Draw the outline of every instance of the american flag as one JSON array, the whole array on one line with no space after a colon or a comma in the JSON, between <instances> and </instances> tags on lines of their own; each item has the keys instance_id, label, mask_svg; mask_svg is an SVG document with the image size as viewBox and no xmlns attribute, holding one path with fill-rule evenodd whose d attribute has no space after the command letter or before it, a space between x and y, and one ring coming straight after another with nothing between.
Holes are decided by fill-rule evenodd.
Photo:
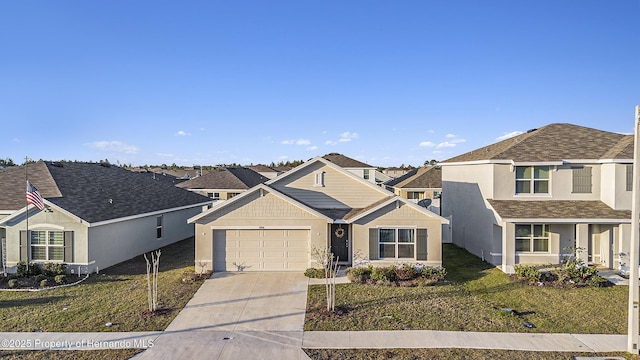
<instances>
[{"instance_id":1,"label":"american flag","mask_svg":"<svg viewBox=\"0 0 640 360\"><path fill-rule=\"evenodd\" d=\"M35 186L34 186L28 181L27 180L27 184L26 195L27 203L30 204L34 205L38 210L43 210L45 207L44 201L41 195Z\"/></svg>"}]
</instances>

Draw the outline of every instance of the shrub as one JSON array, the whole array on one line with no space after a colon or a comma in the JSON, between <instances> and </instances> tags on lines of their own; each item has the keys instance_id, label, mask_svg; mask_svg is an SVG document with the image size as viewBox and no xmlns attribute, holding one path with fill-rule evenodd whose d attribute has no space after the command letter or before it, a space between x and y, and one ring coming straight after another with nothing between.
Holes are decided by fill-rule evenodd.
<instances>
[{"instance_id":1,"label":"shrub","mask_svg":"<svg viewBox=\"0 0 640 360\"><path fill-rule=\"evenodd\" d=\"M56 284L64 284L66 281L66 275L62 274L58 274L60 275L56 275L54 278Z\"/></svg>"},{"instance_id":2,"label":"shrub","mask_svg":"<svg viewBox=\"0 0 640 360\"><path fill-rule=\"evenodd\" d=\"M27 270L27 263L24 261L19 261L16 267L16 274L18 277L22 277L35 276L41 273L41 268L35 263L29 263L28 268Z\"/></svg>"},{"instance_id":3,"label":"shrub","mask_svg":"<svg viewBox=\"0 0 640 360\"><path fill-rule=\"evenodd\" d=\"M417 275L417 271L412 265L408 265L404 264L402 266L395 268L395 278L399 281L405 281L414 279Z\"/></svg>"},{"instance_id":4,"label":"shrub","mask_svg":"<svg viewBox=\"0 0 640 360\"><path fill-rule=\"evenodd\" d=\"M307 268L304 273L305 276L311 278L316 278L320 279L321 278L325 278L325 269L319 268Z\"/></svg>"},{"instance_id":5,"label":"shrub","mask_svg":"<svg viewBox=\"0 0 640 360\"><path fill-rule=\"evenodd\" d=\"M18 285L18 280L16 279L10 279L8 282L9 289L10 288L16 288Z\"/></svg>"},{"instance_id":6,"label":"shrub","mask_svg":"<svg viewBox=\"0 0 640 360\"><path fill-rule=\"evenodd\" d=\"M48 286L48 280L46 279L44 279L39 282L40 283L40 287L42 287L43 288Z\"/></svg>"},{"instance_id":7,"label":"shrub","mask_svg":"<svg viewBox=\"0 0 640 360\"><path fill-rule=\"evenodd\" d=\"M346 273L347 277L352 283L356 283L363 284L370 278L372 271L372 266L367 267L349 268L346 269Z\"/></svg>"},{"instance_id":8,"label":"shrub","mask_svg":"<svg viewBox=\"0 0 640 360\"><path fill-rule=\"evenodd\" d=\"M48 279L46 278L48 277L43 274L39 274L35 276L35 281L39 283L46 279Z\"/></svg>"},{"instance_id":9,"label":"shrub","mask_svg":"<svg viewBox=\"0 0 640 360\"><path fill-rule=\"evenodd\" d=\"M420 277L428 280L432 280L436 282L444 280L446 275L446 269L442 267L426 267L426 266L421 269L420 273Z\"/></svg>"},{"instance_id":10,"label":"shrub","mask_svg":"<svg viewBox=\"0 0 640 360\"><path fill-rule=\"evenodd\" d=\"M530 283L535 283L539 282L542 278L542 274L535 266L529 265L515 265L515 275L519 278L527 280Z\"/></svg>"},{"instance_id":11,"label":"shrub","mask_svg":"<svg viewBox=\"0 0 640 360\"><path fill-rule=\"evenodd\" d=\"M42 273L47 276L50 277L66 274L66 270L67 264L63 263L46 263L42 265Z\"/></svg>"},{"instance_id":12,"label":"shrub","mask_svg":"<svg viewBox=\"0 0 640 360\"><path fill-rule=\"evenodd\" d=\"M377 282L394 282L396 279L396 267L392 265L388 267L373 267L371 274L371 279Z\"/></svg>"}]
</instances>

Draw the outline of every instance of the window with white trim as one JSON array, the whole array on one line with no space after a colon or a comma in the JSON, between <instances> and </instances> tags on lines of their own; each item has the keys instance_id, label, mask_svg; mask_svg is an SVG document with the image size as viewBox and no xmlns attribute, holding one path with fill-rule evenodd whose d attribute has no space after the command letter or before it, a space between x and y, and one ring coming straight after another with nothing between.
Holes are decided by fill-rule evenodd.
<instances>
[{"instance_id":1,"label":"window with white trim","mask_svg":"<svg viewBox=\"0 0 640 360\"><path fill-rule=\"evenodd\" d=\"M408 192L407 193L407 199L409 199L420 200L424 198L424 194L423 192L415 191L410 191Z\"/></svg>"},{"instance_id":2,"label":"window with white trim","mask_svg":"<svg viewBox=\"0 0 640 360\"><path fill-rule=\"evenodd\" d=\"M64 261L64 231L43 230L33 231L29 231L30 235L30 244L31 260L38 261Z\"/></svg>"},{"instance_id":3,"label":"window with white trim","mask_svg":"<svg viewBox=\"0 0 640 360\"><path fill-rule=\"evenodd\" d=\"M516 252L549 252L549 225L541 224L515 224L515 248Z\"/></svg>"},{"instance_id":4,"label":"window with white trim","mask_svg":"<svg viewBox=\"0 0 640 360\"><path fill-rule=\"evenodd\" d=\"M378 231L379 255L379 259L415 259L415 229L399 228L380 228Z\"/></svg>"},{"instance_id":5,"label":"window with white trim","mask_svg":"<svg viewBox=\"0 0 640 360\"><path fill-rule=\"evenodd\" d=\"M549 193L549 166L516 166L516 194L545 194Z\"/></svg>"},{"instance_id":6,"label":"window with white trim","mask_svg":"<svg viewBox=\"0 0 640 360\"><path fill-rule=\"evenodd\" d=\"M163 224L163 216L161 215L156 217L157 222L156 229L156 235L157 239L161 239L163 235L163 228L162 230Z\"/></svg>"},{"instance_id":7,"label":"window with white trim","mask_svg":"<svg viewBox=\"0 0 640 360\"><path fill-rule=\"evenodd\" d=\"M363 174L364 179L368 179L367 180L370 178L370 170L368 169L364 169Z\"/></svg>"}]
</instances>

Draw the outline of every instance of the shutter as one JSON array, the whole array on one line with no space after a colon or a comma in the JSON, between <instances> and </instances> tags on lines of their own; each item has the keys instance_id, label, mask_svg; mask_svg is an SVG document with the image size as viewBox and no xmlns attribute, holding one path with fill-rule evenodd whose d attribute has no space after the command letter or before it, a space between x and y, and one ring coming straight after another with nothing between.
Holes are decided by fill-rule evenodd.
<instances>
[{"instance_id":1,"label":"shutter","mask_svg":"<svg viewBox=\"0 0 640 360\"><path fill-rule=\"evenodd\" d=\"M427 260L428 252L427 240L428 238L427 229L420 229L420 228L416 230L416 260Z\"/></svg>"},{"instance_id":2,"label":"shutter","mask_svg":"<svg viewBox=\"0 0 640 360\"><path fill-rule=\"evenodd\" d=\"M592 175L592 167L581 167L572 169L573 175L573 182L572 193L591 193L592 183L591 185Z\"/></svg>"},{"instance_id":3,"label":"shutter","mask_svg":"<svg viewBox=\"0 0 640 360\"><path fill-rule=\"evenodd\" d=\"M64 231L64 262L67 263L72 263L73 261L73 231Z\"/></svg>"},{"instance_id":4,"label":"shutter","mask_svg":"<svg viewBox=\"0 0 640 360\"><path fill-rule=\"evenodd\" d=\"M379 248L378 241L378 229L376 228L370 228L369 231L369 260L378 260L378 252Z\"/></svg>"},{"instance_id":5,"label":"shutter","mask_svg":"<svg viewBox=\"0 0 640 360\"><path fill-rule=\"evenodd\" d=\"M20 233L20 242L19 240L20 253L19 260L22 261L28 262L28 246L27 231L25 230L21 230Z\"/></svg>"}]
</instances>

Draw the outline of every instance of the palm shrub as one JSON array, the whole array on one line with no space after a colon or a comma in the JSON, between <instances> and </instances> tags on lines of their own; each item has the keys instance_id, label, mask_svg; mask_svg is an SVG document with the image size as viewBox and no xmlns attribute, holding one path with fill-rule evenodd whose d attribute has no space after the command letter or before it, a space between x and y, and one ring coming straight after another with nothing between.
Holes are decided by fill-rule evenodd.
<instances>
[{"instance_id":1,"label":"palm shrub","mask_svg":"<svg viewBox=\"0 0 640 360\"><path fill-rule=\"evenodd\" d=\"M531 283L535 283L539 282L542 278L542 274L535 266L531 265L515 265L515 274L518 278L523 279Z\"/></svg>"},{"instance_id":2,"label":"palm shrub","mask_svg":"<svg viewBox=\"0 0 640 360\"><path fill-rule=\"evenodd\" d=\"M353 283L363 284L367 282L370 278L372 272L373 267L370 265L366 267L353 267L346 269L345 273L348 279Z\"/></svg>"}]
</instances>

